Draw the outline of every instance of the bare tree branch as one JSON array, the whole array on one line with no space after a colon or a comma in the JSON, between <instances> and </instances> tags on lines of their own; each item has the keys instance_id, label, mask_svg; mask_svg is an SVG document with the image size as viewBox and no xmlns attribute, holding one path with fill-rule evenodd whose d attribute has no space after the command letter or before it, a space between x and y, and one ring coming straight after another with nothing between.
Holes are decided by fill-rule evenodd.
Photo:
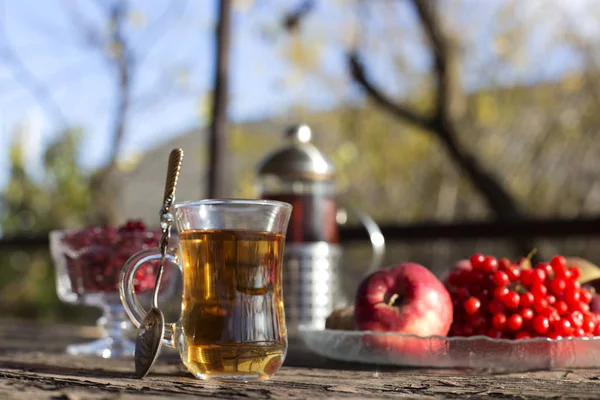
<instances>
[{"instance_id":1,"label":"bare tree branch","mask_svg":"<svg viewBox=\"0 0 600 400\"><path fill-rule=\"evenodd\" d=\"M447 116L449 109L449 101L451 98L451 79L449 67L451 47L441 29L441 24L433 4L428 0L414 0L413 3L417 11L418 16L422 26L431 44L434 62L435 77L437 84L437 95L435 111L435 118L439 119Z\"/></svg>"},{"instance_id":2,"label":"bare tree branch","mask_svg":"<svg viewBox=\"0 0 600 400\"><path fill-rule=\"evenodd\" d=\"M302 21L310 12L314 8L315 4L315 0L303 0L296 8L285 16L283 21L283 25L284 29L290 32L298 29Z\"/></svg>"},{"instance_id":3,"label":"bare tree branch","mask_svg":"<svg viewBox=\"0 0 600 400\"><path fill-rule=\"evenodd\" d=\"M352 51L348 57L351 74L356 82L360 84L367 93L374 101L394 115L411 123L419 126L425 129L432 129L432 119L422 115L404 105L398 104L389 98L373 85L366 75L363 65L359 59L358 53L356 51Z\"/></svg>"},{"instance_id":4,"label":"bare tree branch","mask_svg":"<svg viewBox=\"0 0 600 400\"><path fill-rule=\"evenodd\" d=\"M110 41L107 45L110 49L110 53L108 57L117 75L117 105L113 123L112 133L112 143L110 149L107 167L111 168L115 165L120 151L123 140L126 127L127 116L130 108L131 84L131 78L134 60L133 61L132 53L123 33L123 27L127 13L127 2L118 2L107 11L109 14L111 30Z\"/></svg>"}]
</instances>

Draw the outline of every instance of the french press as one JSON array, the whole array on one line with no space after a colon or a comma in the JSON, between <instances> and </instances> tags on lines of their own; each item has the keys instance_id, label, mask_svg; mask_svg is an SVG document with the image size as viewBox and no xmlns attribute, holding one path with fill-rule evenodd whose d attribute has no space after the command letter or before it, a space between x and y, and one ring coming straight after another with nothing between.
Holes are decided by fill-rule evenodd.
<instances>
[{"instance_id":1,"label":"french press","mask_svg":"<svg viewBox=\"0 0 600 400\"><path fill-rule=\"evenodd\" d=\"M292 205L293 209L286 236L286 244L282 272L283 293L287 327L290 336L294 336L301 325L311 328L324 329L326 317L344 300L340 297L339 279L342 251L339 241L339 226L343 217L350 211L361 221L367 230L374 250L370 270L378 269L384 253L384 240L377 224L367 215L361 212L339 208L336 202L335 166L311 141L313 135L309 126L302 124L287 129L283 146L266 156L260 163L258 169L258 191L262 199L285 201Z\"/></svg>"}]
</instances>

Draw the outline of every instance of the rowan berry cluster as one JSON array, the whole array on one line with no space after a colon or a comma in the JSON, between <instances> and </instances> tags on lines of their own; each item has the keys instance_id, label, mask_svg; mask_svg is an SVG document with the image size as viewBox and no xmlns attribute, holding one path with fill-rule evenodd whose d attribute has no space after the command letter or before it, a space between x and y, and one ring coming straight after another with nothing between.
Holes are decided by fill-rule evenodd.
<instances>
[{"instance_id":1,"label":"rowan berry cluster","mask_svg":"<svg viewBox=\"0 0 600 400\"><path fill-rule=\"evenodd\" d=\"M532 268L528 259L522 259L515 263L505 258L498 260L494 257L477 253L470 256L470 267L458 269L451 272L447 280L447 286L453 302L454 319L450 332L450 336L462 336L485 335L493 338L524 339L543 336L553 339L569 337L583 337L600 335L600 314L590 312L591 292L582 287L578 279L582 271L577 266L568 266L564 257L557 255L549 262L540 262Z\"/></svg>"}]
</instances>

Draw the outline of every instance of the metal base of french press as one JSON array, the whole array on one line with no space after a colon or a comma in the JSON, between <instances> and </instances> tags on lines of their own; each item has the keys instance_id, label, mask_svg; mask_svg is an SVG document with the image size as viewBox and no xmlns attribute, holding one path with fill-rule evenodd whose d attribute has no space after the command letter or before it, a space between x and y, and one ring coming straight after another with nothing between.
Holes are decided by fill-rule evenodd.
<instances>
[{"instance_id":1,"label":"metal base of french press","mask_svg":"<svg viewBox=\"0 0 600 400\"><path fill-rule=\"evenodd\" d=\"M341 249L339 245L331 244L324 242L313 242L315 243L286 244L282 274L284 304L286 317L286 324L288 328L289 347L296 346L304 346L298 331L300 326L304 326L316 329L324 329L326 319L333 310L344 299L340 299L338 268L341 255Z\"/></svg>"}]
</instances>

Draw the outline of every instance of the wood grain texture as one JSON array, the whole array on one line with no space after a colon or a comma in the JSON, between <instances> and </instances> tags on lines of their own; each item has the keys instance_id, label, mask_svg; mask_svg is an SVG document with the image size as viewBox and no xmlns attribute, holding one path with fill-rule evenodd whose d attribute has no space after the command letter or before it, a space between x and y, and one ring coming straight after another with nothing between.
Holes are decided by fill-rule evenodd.
<instances>
[{"instance_id":1,"label":"wood grain texture","mask_svg":"<svg viewBox=\"0 0 600 400\"><path fill-rule=\"evenodd\" d=\"M155 367L144 380L135 379L133 360L109 360L93 357L77 357L63 354L62 350L67 343L90 340L99 332L93 328L0 320L0 399L150 399L168 398L183 399L199 398L294 399L330 398L351 399L398 398L421 399L490 399L600 399L600 369L565 371L546 371L512 374L490 374L461 370L392 368L333 362L316 357L307 352L291 349L286 364L271 381L242 384L206 382L193 378L180 363L176 353L165 348Z\"/></svg>"}]
</instances>

